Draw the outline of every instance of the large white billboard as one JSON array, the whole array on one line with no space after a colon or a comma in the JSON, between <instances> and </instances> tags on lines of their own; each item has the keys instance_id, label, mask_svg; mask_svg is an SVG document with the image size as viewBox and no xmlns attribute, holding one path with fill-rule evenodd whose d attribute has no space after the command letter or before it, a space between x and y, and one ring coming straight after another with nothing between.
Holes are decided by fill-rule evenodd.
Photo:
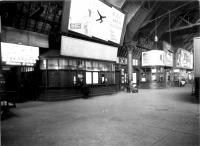
<instances>
[{"instance_id":1,"label":"large white billboard","mask_svg":"<svg viewBox=\"0 0 200 146\"><path fill-rule=\"evenodd\" d=\"M62 35L61 42L61 55L68 56L78 57L83 58L96 59L100 60L115 61L116 63L117 59L117 54L118 48L93 42L83 40L69 37L63 36Z\"/></svg>"},{"instance_id":2,"label":"large white billboard","mask_svg":"<svg viewBox=\"0 0 200 146\"><path fill-rule=\"evenodd\" d=\"M33 64L35 63L39 56L39 48L37 47L22 45L1 42L1 49L2 61L5 62L7 63L5 64L21 64L19 65Z\"/></svg>"},{"instance_id":3,"label":"large white billboard","mask_svg":"<svg viewBox=\"0 0 200 146\"><path fill-rule=\"evenodd\" d=\"M176 67L191 69L193 69L193 53L183 49L179 48L176 53Z\"/></svg>"},{"instance_id":4,"label":"large white billboard","mask_svg":"<svg viewBox=\"0 0 200 146\"><path fill-rule=\"evenodd\" d=\"M99 0L72 0L71 3L69 20L68 29L69 30L82 34L87 36L92 37L92 36L106 41L111 41L115 43L120 44L121 37L125 16L125 14L113 7L111 7L107 5Z\"/></svg>"},{"instance_id":5,"label":"large white billboard","mask_svg":"<svg viewBox=\"0 0 200 146\"><path fill-rule=\"evenodd\" d=\"M142 66L162 66L166 65L164 63L164 51L160 50L153 50L146 52L142 52Z\"/></svg>"}]
</instances>

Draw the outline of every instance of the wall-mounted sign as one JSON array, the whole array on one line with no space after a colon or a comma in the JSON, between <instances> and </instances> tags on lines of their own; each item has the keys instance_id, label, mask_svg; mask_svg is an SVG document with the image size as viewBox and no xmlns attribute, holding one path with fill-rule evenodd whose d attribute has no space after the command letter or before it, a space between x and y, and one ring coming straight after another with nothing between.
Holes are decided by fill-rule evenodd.
<instances>
[{"instance_id":1,"label":"wall-mounted sign","mask_svg":"<svg viewBox=\"0 0 200 146\"><path fill-rule=\"evenodd\" d=\"M2 61L6 63L6 64L15 65L32 65L38 60L39 52L39 48L37 47L35 47L23 45L14 44L1 42L1 47Z\"/></svg>"},{"instance_id":2,"label":"wall-mounted sign","mask_svg":"<svg viewBox=\"0 0 200 146\"><path fill-rule=\"evenodd\" d=\"M125 16L125 14L124 14L115 8L107 5L99 0L86 0L82 1L78 0L72 0L71 3L69 20L68 29L75 32L91 37L93 36L106 41L111 41L115 43L120 44L121 37Z\"/></svg>"},{"instance_id":3,"label":"wall-mounted sign","mask_svg":"<svg viewBox=\"0 0 200 146\"><path fill-rule=\"evenodd\" d=\"M164 63L164 51L160 50L153 50L146 52L142 52L142 66L162 66L166 65Z\"/></svg>"},{"instance_id":4,"label":"wall-mounted sign","mask_svg":"<svg viewBox=\"0 0 200 146\"><path fill-rule=\"evenodd\" d=\"M176 73L180 72L180 69L174 69L173 72Z\"/></svg>"},{"instance_id":5,"label":"wall-mounted sign","mask_svg":"<svg viewBox=\"0 0 200 146\"><path fill-rule=\"evenodd\" d=\"M118 62L119 64L123 64L126 65L127 63L127 58L122 57L118 57Z\"/></svg>"}]
</instances>

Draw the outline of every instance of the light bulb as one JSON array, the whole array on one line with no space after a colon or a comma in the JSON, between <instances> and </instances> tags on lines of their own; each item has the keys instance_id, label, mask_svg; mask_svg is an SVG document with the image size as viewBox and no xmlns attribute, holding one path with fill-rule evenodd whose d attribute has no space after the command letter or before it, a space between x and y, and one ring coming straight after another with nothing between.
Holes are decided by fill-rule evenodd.
<instances>
[{"instance_id":1,"label":"light bulb","mask_svg":"<svg viewBox=\"0 0 200 146\"><path fill-rule=\"evenodd\" d=\"M156 43L158 40L158 39L157 35L155 35L154 40Z\"/></svg>"}]
</instances>

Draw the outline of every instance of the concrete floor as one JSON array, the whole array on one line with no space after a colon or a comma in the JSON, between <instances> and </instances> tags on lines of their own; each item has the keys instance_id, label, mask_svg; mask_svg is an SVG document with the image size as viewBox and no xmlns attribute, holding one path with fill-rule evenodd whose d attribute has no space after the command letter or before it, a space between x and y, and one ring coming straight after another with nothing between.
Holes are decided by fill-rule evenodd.
<instances>
[{"instance_id":1,"label":"concrete floor","mask_svg":"<svg viewBox=\"0 0 200 146\"><path fill-rule=\"evenodd\" d=\"M1 122L2 139L1 140L3 146L199 146L200 133L199 132L199 104L195 103L191 94L191 86L187 86L182 88L178 87L174 88L149 90L147 89L140 89L138 93L132 94L123 92L109 96L100 96L88 99L79 99L67 101L51 102L41 102L39 101L17 104L17 108L11 111L12 115L11 117Z\"/></svg>"}]
</instances>

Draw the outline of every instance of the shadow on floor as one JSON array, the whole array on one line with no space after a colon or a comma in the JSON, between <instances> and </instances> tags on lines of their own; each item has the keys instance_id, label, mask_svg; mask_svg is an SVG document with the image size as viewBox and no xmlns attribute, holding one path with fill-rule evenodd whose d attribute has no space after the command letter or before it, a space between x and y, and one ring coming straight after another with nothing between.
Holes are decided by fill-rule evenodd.
<instances>
[{"instance_id":1,"label":"shadow on floor","mask_svg":"<svg viewBox=\"0 0 200 146\"><path fill-rule=\"evenodd\" d=\"M186 92L182 93L179 93L179 94L176 98L177 101L185 102L195 104L199 104L199 101L194 97L196 96L193 96L189 93L184 93Z\"/></svg>"},{"instance_id":2,"label":"shadow on floor","mask_svg":"<svg viewBox=\"0 0 200 146\"><path fill-rule=\"evenodd\" d=\"M13 110L6 110L8 111L3 111L5 112L1 113L1 121L12 118L17 117L19 116L17 115L16 114L11 111Z\"/></svg>"}]
</instances>

